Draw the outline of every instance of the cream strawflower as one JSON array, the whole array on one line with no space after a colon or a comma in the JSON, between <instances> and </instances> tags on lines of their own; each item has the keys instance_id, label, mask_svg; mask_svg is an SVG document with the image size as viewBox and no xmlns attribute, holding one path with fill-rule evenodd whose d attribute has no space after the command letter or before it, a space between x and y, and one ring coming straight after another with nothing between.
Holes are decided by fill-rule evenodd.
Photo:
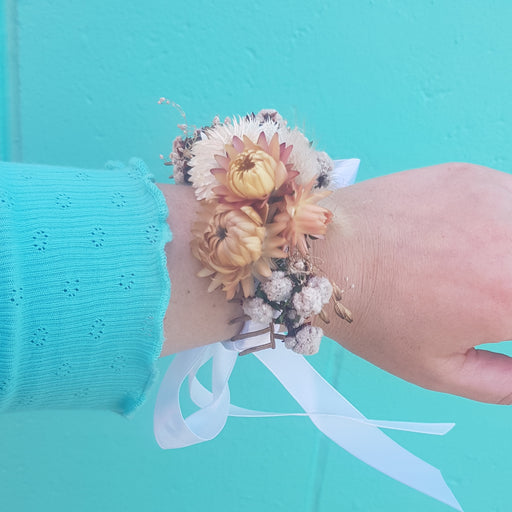
<instances>
[{"instance_id":1,"label":"cream strawflower","mask_svg":"<svg viewBox=\"0 0 512 512\"><path fill-rule=\"evenodd\" d=\"M312 148L308 140L298 128L290 129L280 115L275 110L262 110L258 114L232 119L227 118L223 123L215 122L212 126L202 130L200 138L193 143L192 156L188 163L190 180L195 189L197 199L210 199L214 197L213 189L217 184L215 179L210 170L219 167L214 155L224 155L226 144L231 144L235 136L243 141L244 136L257 145L261 133L265 134L266 141L270 141L274 135L278 135L279 144L283 144L287 147L294 146L289 158L289 166L299 172L296 183L304 185L309 182L320 173L322 167L317 158L317 151Z\"/></svg>"},{"instance_id":2,"label":"cream strawflower","mask_svg":"<svg viewBox=\"0 0 512 512\"><path fill-rule=\"evenodd\" d=\"M194 143L193 155L189 163L191 168L189 172L191 182L194 187L197 200L214 198L213 188L219 184L210 171L219 166L214 155L225 155L225 144L231 144L235 136L241 140L245 136L255 144L262 132L269 141L273 135L279 131L279 126L270 120L263 122L259 119L247 117L227 119L221 124L208 128L202 132L201 139Z\"/></svg>"},{"instance_id":3,"label":"cream strawflower","mask_svg":"<svg viewBox=\"0 0 512 512\"><path fill-rule=\"evenodd\" d=\"M311 147L310 142L298 128L291 130L286 130L286 133L282 134L281 139L287 145L293 146L293 150L288 161L299 174L295 180L298 185L305 185L317 177L320 171L320 165L317 156L317 151Z\"/></svg>"}]
</instances>

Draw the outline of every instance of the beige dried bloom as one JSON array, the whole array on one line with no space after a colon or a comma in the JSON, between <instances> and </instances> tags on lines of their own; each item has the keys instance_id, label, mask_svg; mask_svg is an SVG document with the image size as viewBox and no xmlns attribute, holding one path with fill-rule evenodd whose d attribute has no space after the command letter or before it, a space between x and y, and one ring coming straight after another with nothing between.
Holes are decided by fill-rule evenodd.
<instances>
[{"instance_id":1,"label":"beige dried bloom","mask_svg":"<svg viewBox=\"0 0 512 512\"><path fill-rule=\"evenodd\" d=\"M191 245L193 255L203 264L203 268L199 273L200 277L210 276L212 280L209 287L209 292L222 285L228 299L232 299L240 285L246 298L254 294L254 277L269 277L271 273L271 259L287 256L283 251L284 239L278 235L282 230L282 226L274 224L264 226L264 220L254 208L247 206L236 208L224 204L215 205L210 204L205 206L199 219L192 228L193 239Z\"/></svg>"}]
</instances>

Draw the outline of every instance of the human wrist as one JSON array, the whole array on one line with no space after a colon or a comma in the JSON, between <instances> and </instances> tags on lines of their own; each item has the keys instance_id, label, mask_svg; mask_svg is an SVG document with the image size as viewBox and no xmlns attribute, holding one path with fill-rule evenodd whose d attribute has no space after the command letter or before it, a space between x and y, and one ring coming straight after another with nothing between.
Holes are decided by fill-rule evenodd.
<instances>
[{"instance_id":1,"label":"human wrist","mask_svg":"<svg viewBox=\"0 0 512 512\"><path fill-rule=\"evenodd\" d=\"M322 202L322 205L331 210L335 216L325 239L316 241L314 245L314 255L325 274L341 288L342 296L339 302L350 311L353 319L350 323L343 320L334 312L336 300L331 300L327 310L330 321L324 328L325 335L350 349L363 334L365 327L369 321L369 312L372 303L375 299L377 278L379 274L380 254L378 238L373 235L375 231L374 221L375 217L371 214L371 205L365 199L364 185L358 184L337 190Z\"/></svg>"},{"instance_id":2,"label":"human wrist","mask_svg":"<svg viewBox=\"0 0 512 512\"><path fill-rule=\"evenodd\" d=\"M192 256L190 251L191 227L195 216L197 205L192 188L184 185L158 184L166 200L169 210L168 223L173 234L173 241L166 246L167 266L171 282L171 297L164 321L165 342L160 356L164 356L199 346L230 338L237 332L236 326L230 325L228 320L240 315L240 306L227 302L222 292L218 290L207 294L203 280L196 276L201 267Z\"/></svg>"},{"instance_id":3,"label":"human wrist","mask_svg":"<svg viewBox=\"0 0 512 512\"><path fill-rule=\"evenodd\" d=\"M194 275L209 279L208 293L222 288L228 301L236 300L242 307L244 315L237 315L237 321L252 320L252 331L230 338L235 342L240 335L244 339L257 333L270 333L270 346L275 347L275 338L283 340L287 348L304 355L317 353L323 333L322 328L313 324L317 317L327 321L324 310L334 293L336 314L346 321L351 321L350 314L342 309L339 288L316 264L312 257L311 246L315 239L323 238L332 219L332 212L317 203L330 194L330 190L346 186L354 180L359 163L357 159L332 161L327 154L314 149L310 141L296 128L291 128L278 112L264 110L236 119L226 118L222 123L217 115L211 125L192 130L188 124L180 125L183 134L175 138L171 152L165 164L173 166L173 176L176 183L192 185L200 210L184 235L189 241L192 254L201 264ZM286 336L273 334L278 324L286 332ZM260 351L267 344L250 347ZM160 103L171 103L162 97Z\"/></svg>"}]
</instances>

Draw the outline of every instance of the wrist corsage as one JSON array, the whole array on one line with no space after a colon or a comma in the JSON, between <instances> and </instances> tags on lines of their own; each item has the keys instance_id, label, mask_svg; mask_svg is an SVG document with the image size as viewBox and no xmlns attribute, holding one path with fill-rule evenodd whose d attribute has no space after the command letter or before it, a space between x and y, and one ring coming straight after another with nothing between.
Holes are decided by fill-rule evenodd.
<instances>
[{"instance_id":1,"label":"wrist corsage","mask_svg":"<svg viewBox=\"0 0 512 512\"><path fill-rule=\"evenodd\" d=\"M220 120L217 116L211 125L190 131L187 124L180 125L184 135L176 137L167 165L174 166L173 179L180 184L191 184L200 203L200 212L193 228L192 254L203 264L198 276L210 278L209 292L222 287L228 300L240 299L244 315L232 321L250 320L267 327L233 337L232 341L268 332L270 343L243 350L241 354L275 346L275 339L283 340L286 347L304 355L311 355L318 351L323 334L322 328L313 325L317 316L325 322L330 321L323 307L335 296L335 313L348 322L352 322L352 313L341 303L342 289L321 274L318 262L311 255L311 242L325 236L333 215L329 210L319 205L319 201L329 195L334 165L326 153L317 151L298 128L290 128L285 120L275 110L263 110L240 118ZM282 334L276 331L276 326L281 326Z\"/></svg>"},{"instance_id":2,"label":"wrist corsage","mask_svg":"<svg viewBox=\"0 0 512 512\"><path fill-rule=\"evenodd\" d=\"M313 324L316 317L329 322L323 307L332 299L336 314L348 322L352 322L352 314L342 303L344 290L324 276L311 250L314 240L326 236L333 214L319 203L331 190L353 184L359 164L359 159L332 160L324 153L318 152L298 129L290 127L276 111L265 110L243 117L221 121L216 117L210 126L190 130L187 124L180 125L183 135L175 139L167 165L173 165L175 182L192 185L200 205L200 212L193 226L192 252L202 265L199 275L210 279L209 291L222 287L228 300L239 300L244 314L233 321L245 321L239 334L228 341L201 346L176 354L160 386L154 410L154 433L161 448L179 448L215 439L230 416L247 417L306 416L332 441L369 465L397 480L460 510L460 506L438 470L410 453L383 433L380 429L393 429L441 435L449 431L454 424L441 423L431 424L368 419L329 384L300 354L312 354L318 351L323 332ZM285 413L252 410L231 404L229 379L239 355L251 352L286 388L305 412ZM184 418L180 403L180 389L187 378L190 399L199 409ZM197 375L200 368L212 360L210 390L201 384ZM163 97L159 103L171 103ZM277 350L261 351L269 346Z\"/></svg>"}]
</instances>

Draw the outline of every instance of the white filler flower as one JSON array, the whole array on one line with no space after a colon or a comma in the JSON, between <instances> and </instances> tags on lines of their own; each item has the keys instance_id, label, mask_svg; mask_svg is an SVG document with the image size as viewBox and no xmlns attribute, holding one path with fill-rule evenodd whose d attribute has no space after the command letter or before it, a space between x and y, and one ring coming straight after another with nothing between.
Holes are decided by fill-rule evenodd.
<instances>
[{"instance_id":1,"label":"white filler flower","mask_svg":"<svg viewBox=\"0 0 512 512\"><path fill-rule=\"evenodd\" d=\"M243 309L244 313L250 317L254 321L264 324L269 324L273 320L274 312L273 308L269 305L265 303L262 298L257 297L252 298L248 298L243 301Z\"/></svg>"},{"instance_id":2,"label":"white filler flower","mask_svg":"<svg viewBox=\"0 0 512 512\"><path fill-rule=\"evenodd\" d=\"M290 298L293 284L290 278L286 276L283 271L274 271L269 279L262 284L262 288L270 301L277 302L287 301Z\"/></svg>"}]
</instances>

